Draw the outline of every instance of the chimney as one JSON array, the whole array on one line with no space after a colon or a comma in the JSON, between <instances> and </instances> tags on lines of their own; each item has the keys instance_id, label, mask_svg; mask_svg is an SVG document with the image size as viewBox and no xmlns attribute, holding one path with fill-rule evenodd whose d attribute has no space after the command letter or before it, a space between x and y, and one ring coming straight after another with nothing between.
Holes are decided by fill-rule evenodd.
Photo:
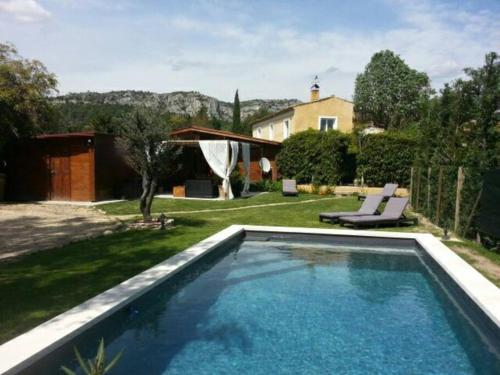
<instances>
[{"instance_id":1,"label":"chimney","mask_svg":"<svg viewBox=\"0 0 500 375\"><path fill-rule=\"evenodd\" d=\"M318 76L315 76L315 78L311 87L310 96L310 101L312 102L316 101L320 99L319 88L320 90Z\"/></svg>"}]
</instances>

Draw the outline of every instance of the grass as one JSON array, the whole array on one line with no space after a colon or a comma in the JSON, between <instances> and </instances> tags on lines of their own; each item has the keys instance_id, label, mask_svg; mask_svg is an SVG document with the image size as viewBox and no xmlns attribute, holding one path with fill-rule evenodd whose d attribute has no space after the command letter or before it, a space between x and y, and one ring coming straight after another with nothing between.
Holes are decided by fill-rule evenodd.
<instances>
[{"instance_id":1,"label":"grass","mask_svg":"<svg viewBox=\"0 0 500 375\"><path fill-rule=\"evenodd\" d=\"M211 234L216 228L202 225L199 221L180 219L178 228L167 232L153 231L130 231L79 242L60 248L28 255L16 261L0 264L0 342L5 341L68 309L171 256Z\"/></svg>"},{"instance_id":2,"label":"grass","mask_svg":"<svg viewBox=\"0 0 500 375\"><path fill-rule=\"evenodd\" d=\"M321 197L304 194L299 197L285 197L271 193L247 199L231 202L178 200L173 201L157 200L156 207L168 204L174 204L176 209L182 211L182 202L191 209L201 209L211 205L222 207L285 202L297 202L303 200L314 199L318 202L276 207L263 207L230 212L186 214L174 216L176 228L163 232L143 230L129 231L70 244L61 248L31 254L14 261L0 263L0 342L3 342L80 303L95 295L185 249L191 245L232 224L251 224L331 227L318 222L317 213L326 209L350 210L358 207L359 203L354 199L339 199L322 201ZM116 203L112 209L106 208L107 212L128 213L134 202L122 202L123 209Z\"/></svg>"},{"instance_id":3,"label":"grass","mask_svg":"<svg viewBox=\"0 0 500 375\"><path fill-rule=\"evenodd\" d=\"M461 241L443 241L447 246L451 248L456 246L460 246L465 247L471 251L480 255L500 265L500 253L493 251L487 249L481 245L475 242L468 240Z\"/></svg>"},{"instance_id":4,"label":"grass","mask_svg":"<svg viewBox=\"0 0 500 375\"><path fill-rule=\"evenodd\" d=\"M232 224L244 224L332 228L331 224L318 222L318 212L332 210L343 211L356 210L361 204L354 198L343 198L327 199L316 195L302 194L298 197L283 197L275 192L247 199L226 201L155 200L154 209L163 212L181 211L185 213L173 215L177 227L166 231L134 230L74 243L61 248L31 254L13 261L0 263L0 343L8 340L49 319L181 251L193 244ZM306 200L315 200L308 203L261 207L213 213L190 213L186 211L213 208L229 208L272 203L293 203ZM106 212L120 215L137 213L137 203L132 201L101 206ZM423 226L397 228L387 228L384 230L425 231Z\"/></svg>"},{"instance_id":5,"label":"grass","mask_svg":"<svg viewBox=\"0 0 500 375\"><path fill-rule=\"evenodd\" d=\"M165 199L157 198L153 201L152 212L157 213L180 212L187 211L213 209L219 209L243 207L250 205L262 205L274 203L297 202L307 200L317 200L325 197L311 194L301 194L297 197L284 197L280 194L276 193L263 193L246 199L224 200L211 200ZM113 203L100 205L99 208L108 214L115 215L129 215L138 214L139 200L129 200L131 201Z\"/></svg>"},{"instance_id":6,"label":"grass","mask_svg":"<svg viewBox=\"0 0 500 375\"><path fill-rule=\"evenodd\" d=\"M480 272L498 287L500 287L500 253L488 250L479 244L469 240L463 240L461 241L444 241L444 243L466 261Z\"/></svg>"}]
</instances>

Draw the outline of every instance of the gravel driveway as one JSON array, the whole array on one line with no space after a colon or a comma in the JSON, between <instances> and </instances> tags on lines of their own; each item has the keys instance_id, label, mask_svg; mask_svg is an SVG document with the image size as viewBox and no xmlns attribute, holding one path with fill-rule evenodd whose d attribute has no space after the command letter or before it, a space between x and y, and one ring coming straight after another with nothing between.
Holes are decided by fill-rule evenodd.
<instances>
[{"instance_id":1,"label":"gravel driveway","mask_svg":"<svg viewBox=\"0 0 500 375\"><path fill-rule=\"evenodd\" d=\"M120 225L120 222L100 212L93 208L68 205L41 204L0 204L0 260L27 253L61 246L74 241L96 236L102 234L107 230L113 229Z\"/></svg>"}]
</instances>

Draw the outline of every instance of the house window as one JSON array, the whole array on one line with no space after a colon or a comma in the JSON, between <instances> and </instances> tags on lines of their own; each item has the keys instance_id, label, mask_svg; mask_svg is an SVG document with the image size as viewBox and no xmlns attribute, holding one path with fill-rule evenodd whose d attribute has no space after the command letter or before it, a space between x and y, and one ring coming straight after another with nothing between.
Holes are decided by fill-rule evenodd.
<instances>
[{"instance_id":1,"label":"house window","mask_svg":"<svg viewBox=\"0 0 500 375\"><path fill-rule=\"evenodd\" d=\"M261 138L260 137L262 136L262 128L260 127L258 127L256 133L257 137Z\"/></svg>"},{"instance_id":2,"label":"house window","mask_svg":"<svg viewBox=\"0 0 500 375\"><path fill-rule=\"evenodd\" d=\"M334 130L338 129L338 121L336 116L321 116L319 117L318 126L319 130L322 131Z\"/></svg>"},{"instance_id":3,"label":"house window","mask_svg":"<svg viewBox=\"0 0 500 375\"><path fill-rule=\"evenodd\" d=\"M289 137L290 133L290 124L289 120L285 120L283 124L283 135L284 139L287 139Z\"/></svg>"},{"instance_id":4,"label":"house window","mask_svg":"<svg viewBox=\"0 0 500 375\"><path fill-rule=\"evenodd\" d=\"M269 129L269 139L272 140L274 139L274 125L272 124L270 124Z\"/></svg>"}]
</instances>

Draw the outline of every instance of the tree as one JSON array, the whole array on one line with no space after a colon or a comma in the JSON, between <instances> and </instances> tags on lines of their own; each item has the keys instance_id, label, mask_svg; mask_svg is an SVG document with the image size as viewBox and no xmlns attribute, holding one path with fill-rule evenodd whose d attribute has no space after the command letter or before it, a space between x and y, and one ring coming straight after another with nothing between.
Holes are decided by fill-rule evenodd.
<instances>
[{"instance_id":1,"label":"tree","mask_svg":"<svg viewBox=\"0 0 500 375\"><path fill-rule=\"evenodd\" d=\"M500 166L500 126L497 114L500 107L500 58L497 53L492 52L486 55L484 66L478 69L468 68L463 71L472 79L464 84L469 84L468 88L471 97L470 104L470 124L467 128L466 137L466 142L468 146L467 162L472 165L477 163L483 171L492 168Z\"/></svg>"},{"instance_id":2,"label":"tree","mask_svg":"<svg viewBox=\"0 0 500 375\"><path fill-rule=\"evenodd\" d=\"M171 167L180 151L177 147L168 142L169 132L171 127L164 117L150 109L143 108L137 110L128 120L124 125L122 133L119 141L121 146L125 149L129 165L138 173L142 176L142 191L139 208L143 216L145 222L151 221L151 207L160 176L167 171Z\"/></svg>"},{"instance_id":3,"label":"tree","mask_svg":"<svg viewBox=\"0 0 500 375\"><path fill-rule=\"evenodd\" d=\"M209 127L211 123L208 113L207 106L206 108L203 104L196 114L193 119L193 124L196 125L205 127Z\"/></svg>"},{"instance_id":4,"label":"tree","mask_svg":"<svg viewBox=\"0 0 500 375\"><path fill-rule=\"evenodd\" d=\"M240 102L239 99L238 90L236 90L233 107L233 118L232 131L236 133L244 133L241 124Z\"/></svg>"},{"instance_id":5,"label":"tree","mask_svg":"<svg viewBox=\"0 0 500 375\"><path fill-rule=\"evenodd\" d=\"M258 120L271 114L272 112L266 107L261 107L253 114L246 116L242 123L243 134L252 135L252 126L251 124Z\"/></svg>"},{"instance_id":6,"label":"tree","mask_svg":"<svg viewBox=\"0 0 500 375\"><path fill-rule=\"evenodd\" d=\"M410 68L400 57L388 49L374 54L363 73L358 74L355 84L354 102L356 115L360 121L373 121L375 126L387 129L399 129L411 122L419 119L422 107L429 98L431 93L430 82L427 74Z\"/></svg>"},{"instance_id":7,"label":"tree","mask_svg":"<svg viewBox=\"0 0 500 375\"><path fill-rule=\"evenodd\" d=\"M439 96L431 99L426 116L421 123L420 150L417 161L420 166L429 167L434 171L444 170L443 197L440 210L440 224L444 225L454 214L456 172L459 166L464 168L465 180L461 193L459 229L461 235L474 237L477 229L477 214L481 208L479 199L482 193L482 181L486 172L500 166L500 127L496 112L500 106L500 63L498 54L493 52L486 55L485 64L479 68L468 68L464 70L467 77L445 85Z\"/></svg>"},{"instance_id":8,"label":"tree","mask_svg":"<svg viewBox=\"0 0 500 375\"><path fill-rule=\"evenodd\" d=\"M499 165L499 151L500 134L494 112L500 107L500 63L498 55L492 52L486 55L484 67L476 69L468 68L464 70L469 79L459 79L450 84L445 84L439 97L432 99L426 116L421 124L422 135L421 140L421 160L426 164L464 166L471 166L483 171Z\"/></svg>"},{"instance_id":9,"label":"tree","mask_svg":"<svg viewBox=\"0 0 500 375\"><path fill-rule=\"evenodd\" d=\"M224 121L219 118L215 117L216 116L211 116L210 119L210 127L214 129L221 130L223 129L224 125Z\"/></svg>"},{"instance_id":10,"label":"tree","mask_svg":"<svg viewBox=\"0 0 500 375\"><path fill-rule=\"evenodd\" d=\"M166 113L167 120L171 127L171 131L187 127L193 124L193 119L188 115L183 115L171 113Z\"/></svg>"},{"instance_id":11,"label":"tree","mask_svg":"<svg viewBox=\"0 0 500 375\"><path fill-rule=\"evenodd\" d=\"M41 62L22 58L12 44L0 44L0 153L6 143L15 138L25 137L43 131L50 126L53 113L52 108L48 101L48 96L56 91L57 80L54 74L48 72L46 68Z\"/></svg>"}]
</instances>

